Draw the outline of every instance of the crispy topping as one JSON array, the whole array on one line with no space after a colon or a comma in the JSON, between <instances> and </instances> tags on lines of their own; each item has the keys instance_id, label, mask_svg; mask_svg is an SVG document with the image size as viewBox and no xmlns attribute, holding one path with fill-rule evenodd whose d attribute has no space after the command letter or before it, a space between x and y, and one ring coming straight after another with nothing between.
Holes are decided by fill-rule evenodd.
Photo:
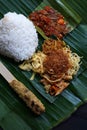
<instances>
[{"instance_id":1,"label":"crispy topping","mask_svg":"<svg viewBox=\"0 0 87 130\"><path fill-rule=\"evenodd\" d=\"M49 77L53 80L57 79L55 78L59 78L63 77L64 73L65 75L68 70L70 66L68 59L67 53L66 55L62 49L58 49L57 51L53 51L51 50L47 55L47 57L43 64L43 65L45 69L45 73L46 73L51 76Z\"/></svg>"},{"instance_id":2,"label":"crispy topping","mask_svg":"<svg viewBox=\"0 0 87 130\"><path fill-rule=\"evenodd\" d=\"M45 40L43 46L42 44L42 49L45 54L49 53L49 51L54 50L63 49L61 48L65 47L65 43L62 41L58 40L48 39L49 40Z\"/></svg>"}]
</instances>

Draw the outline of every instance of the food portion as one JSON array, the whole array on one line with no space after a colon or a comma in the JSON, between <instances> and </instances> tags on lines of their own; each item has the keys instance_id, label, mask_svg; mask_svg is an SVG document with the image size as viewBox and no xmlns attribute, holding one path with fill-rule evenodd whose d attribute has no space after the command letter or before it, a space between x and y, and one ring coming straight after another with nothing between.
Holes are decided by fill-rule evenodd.
<instances>
[{"instance_id":1,"label":"food portion","mask_svg":"<svg viewBox=\"0 0 87 130\"><path fill-rule=\"evenodd\" d=\"M23 99L23 100L27 105L30 109L31 107L31 109L35 114L39 115L43 112L45 112L45 108L41 101L27 88L26 88L24 84L17 80L12 80L14 81L10 82L10 85L14 91L18 94L21 99Z\"/></svg>"},{"instance_id":2,"label":"food portion","mask_svg":"<svg viewBox=\"0 0 87 130\"><path fill-rule=\"evenodd\" d=\"M59 39L63 38L63 36L69 32L69 27L66 25L68 24L65 20L62 14L57 11L51 7L49 6L45 6L44 9L32 12L29 16L29 19L33 21L34 25L40 27L42 29L46 36L50 37L50 36L54 35L59 38L61 38Z\"/></svg>"},{"instance_id":3,"label":"food portion","mask_svg":"<svg viewBox=\"0 0 87 130\"><path fill-rule=\"evenodd\" d=\"M42 51L39 51L34 54L30 59L24 62L20 66L21 69L26 70L33 70L35 72L40 74L41 76L41 81L45 88L47 93L48 93L55 96L59 94L69 85L71 80L72 80L74 75L76 75L77 71L79 70L80 64L80 58L77 54L72 52L68 46L62 41L58 40L48 39L49 40L45 40L42 46Z\"/></svg>"},{"instance_id":4,"label":"food portion","mask_svg":"<svg viewBox=\"0 0 87 130\"><path fill-rule=\"evenodd\" d=\"M12 58L17 61L27 60L28 59L32 56L35 51L37 46L38 46L38 35L37 35L35 27L33 23L27 18L23 15L22 14L18 14L14 12L12 13L13 12L8 12L8 13L4 15L4 16L0 21L0 54L2 54L11 58Z\"/></svg>"}]
</instances>

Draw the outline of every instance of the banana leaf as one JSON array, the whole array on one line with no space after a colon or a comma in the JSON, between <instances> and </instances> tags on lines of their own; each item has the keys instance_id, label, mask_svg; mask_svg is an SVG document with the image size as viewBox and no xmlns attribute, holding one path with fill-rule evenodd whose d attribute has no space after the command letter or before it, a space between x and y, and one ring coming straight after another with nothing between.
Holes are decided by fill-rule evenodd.
<instances>
[{"instance_id":1,"label":"banana leaf","mask_svg":"<svg viewBox=\"0 0 87 130\"><path fill-rule=\"evenodd\" d=\"M65 36L63 40L71 47L72 51L73 51L79 54L82 58L82 63L80 69L78 73L74 78L68 88L65 90L55 99L47 94L45 92L42 88L41 90L41 94L38 90L38 88L36 89L35 85L40 88L41 86L38 81L40 77L36 76L36 77L35 81L30 82L29 78L31 75L31 73L22 71L18 68L18 63L15 62L8 58L1 56L0 55L0 59L5 65L14 75L18 79L22 82L37 95L37 96L44 104L46 108L46 112L39 116L34 115L29 108L27 108L25 104L18 96L9 86L5 80L0 74L0 124L4 130L36 130L34 129L40 130L44 130L44 129L48 130L59 124L67 118L81 105L86 102L87 102L87 59L87 24L86 26L87 21L86 16L87 8L87 1L83 0L83 5L81 1L77 0L48 0L49 3L52 2L55 4L57 1L56 5L61 7L62 4L62 8L67 9L64 7L68 7L72 8L71 11L73 15L72 9L79 14L79 15L82 19L81 23L71 32L66 36ZM14 11L18 13L21 13L27 16L40 5L42 1L40 0L11 0L0 0L0 18L2 18L5 13L9 11ZM39 44L38 48L39 50L44 39L40 34L39 37ZM52 103L50 102L52 99ZM74 16L72 18L74 17L76 19Z\"/></svg>"}]
</instances>

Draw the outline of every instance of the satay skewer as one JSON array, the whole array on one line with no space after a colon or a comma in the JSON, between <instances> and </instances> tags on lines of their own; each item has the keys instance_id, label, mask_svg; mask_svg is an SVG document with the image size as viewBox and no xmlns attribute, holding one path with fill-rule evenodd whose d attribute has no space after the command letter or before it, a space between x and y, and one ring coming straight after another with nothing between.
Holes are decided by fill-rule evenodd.
<instances>
[{"instance_id":1,"label":"satay skewer","mask_svg":"<svg viewBox=\"0 0 87 130\"><path fill-rule=\"evenodd\" d=\"M34 92L32 92L21 82L14 77L8 69L4 66L2 62L0 62L0 73L7 81L11 87L19 96L26 104L35 114L39 115L46 110L45 109L45 108L41 101L32 93Z\"/></svg>"}]
</instances>

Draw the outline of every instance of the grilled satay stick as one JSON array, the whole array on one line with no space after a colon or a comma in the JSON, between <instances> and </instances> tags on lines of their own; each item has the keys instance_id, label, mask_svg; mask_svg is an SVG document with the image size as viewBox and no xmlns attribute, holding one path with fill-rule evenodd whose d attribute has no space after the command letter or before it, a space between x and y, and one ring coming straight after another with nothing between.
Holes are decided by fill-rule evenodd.
<instances>
[{"instance_id":1,"label":"grilled satay stick","mask_svg":"<svg viewBox=\"0 0 87 130\"><path fill-rule=\"evenodd\" d=\"M3 77L7 80L11 87L19 96L27 105L35 114L39 115L46 110L45 109L45 108L41 101L29 90L26 86L15 78L4 65L0 62L0 72Z\"/></svg>"},{"instance_id":2,"label":"grilled satay stick","mask_svg":"<svg viewBox=\"0 0 87 130\"><path fill-rule=\"evenodd\" d=\"M31 107L31 110L35 113L39 115L40 114L45 111L45 107L44 106L38 98L26 87L25 86L24 84L17 80L13 80L13 81L9 83L13 90L17 93L18 93L19 96L22 100L23 98L23 100L27 105L30 109Z\"/></svg>"}]
</instances>

